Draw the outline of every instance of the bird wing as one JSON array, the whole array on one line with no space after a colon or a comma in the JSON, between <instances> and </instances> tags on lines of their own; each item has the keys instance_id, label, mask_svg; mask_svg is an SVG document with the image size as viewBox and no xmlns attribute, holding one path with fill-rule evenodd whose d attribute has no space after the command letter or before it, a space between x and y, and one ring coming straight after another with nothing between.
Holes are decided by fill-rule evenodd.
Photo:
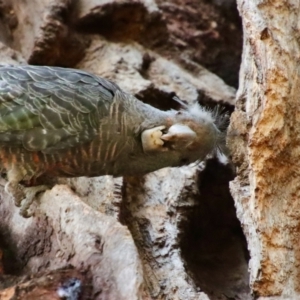
<instances>
[{"instance_id":1,"label":"bird wing","mask_svg":"<svg viewBox=\"0 0 300 300\"><path fill-rule=\"evenodd\" d=\"M80 70L68 69L54 67L24 66L0 66L0 146L21 146L30 151L37 151L50 152L54 150L69 148L90 141L97 134L100 122L109 115L109 108L116 92L121 91L119 87L111 82Z\"/></svg>"}]
</instances>

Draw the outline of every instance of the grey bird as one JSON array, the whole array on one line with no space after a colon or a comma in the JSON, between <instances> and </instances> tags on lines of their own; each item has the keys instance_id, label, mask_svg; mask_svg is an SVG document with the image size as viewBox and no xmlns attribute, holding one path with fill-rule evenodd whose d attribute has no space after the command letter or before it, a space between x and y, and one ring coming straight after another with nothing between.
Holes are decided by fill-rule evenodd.
<instances>
[{"instance_id":1,"label":"grey bird","mask_svg":"<svg viewBox=\"0 0 300 300\"><path fill-rule=\"evenodd\" d=\"M51 177L67 177L112 175L116 176L145 174L166 167L176 167L203 160L206 156L222 146L224 139L224 133L221 129L222 117L196 104L190 107L186 106L179 111L172 110L162 111L138 100L136 97L121 90L115 83L80 70L55 67L22 65L23 66L0 66L0 173L8 179L4 189L14 197L16 205L20 206L22 200L26 199L20 213L26 217L28 207L37 193L44 190L48 187L36 183L38 178L45 175Z\"/></svg>"}]
</instances>

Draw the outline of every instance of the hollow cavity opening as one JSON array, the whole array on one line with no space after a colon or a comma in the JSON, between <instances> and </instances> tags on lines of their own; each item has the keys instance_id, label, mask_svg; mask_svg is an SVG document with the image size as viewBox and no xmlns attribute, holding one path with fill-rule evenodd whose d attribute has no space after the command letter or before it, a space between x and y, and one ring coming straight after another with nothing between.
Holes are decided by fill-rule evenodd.
<instances>
[{"instance_id":1,"label":"hollow cavity opening","mask_svg":"<svg viewBox=\"0 0 300 300\"><path fill-rule=\"evenodd\" d=\"M189 274L200 289L207 293L211 300L218 299L241 299L245 300L252 299L250 295L248 267L249 254L247 248L246 240L239 221L237 218L233 200L229 191L229 181L233 179L234 175L232 169L228 166L224 166L215 159L208 161L205 170L200 174L199 187L200 193L198 199L198 206L194 207L188 214L187 218L182 223L182 234L180 242L181 251Z\"/></svg>"}]
</instances>

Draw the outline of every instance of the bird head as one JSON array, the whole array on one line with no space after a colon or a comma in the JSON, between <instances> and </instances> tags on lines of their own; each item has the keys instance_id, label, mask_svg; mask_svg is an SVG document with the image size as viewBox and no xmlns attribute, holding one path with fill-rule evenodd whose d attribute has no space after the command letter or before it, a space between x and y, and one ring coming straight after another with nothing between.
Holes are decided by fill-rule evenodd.
<instances>
[{"instance_id":1,"label":"bird head","mask_svg":"<svg viewBox=\"0 0 300 300\"><path fill-rule=\"evenodd\" d=\"M161 126L147 130L143 133L142 138L144 150L148 150L148 153L167 152L171 155L174 154L179 157L181 161L186 163L202 160L209 154L214 153L218 155L224 153L225 145L226 126L228 119L228 115L221 112L218 108L213 110L207 109L201 106L197 103L191 106L184 103L178 99L174 99L182 105L182 109L178 111L170 111L170 121L167 126Z\"/></svg>"},{"instance_id":2,"label":"bird head","mask_svg":"<svg viewBox=\"0 0 300 300\"><path fill-rule=\"evenodd\" d=\"M220 112L219 108L212 110L204 108L197 103L191 106L184 105L183 109L175 113L174 123L161 138L166 144L166 145L177 151L179 151L187 155L192 160L196 160L203 159L207 154L215 152L216 153L224 152L225 144L226 127L228 119L228 115Z\"/></svg>"}]
</instances>

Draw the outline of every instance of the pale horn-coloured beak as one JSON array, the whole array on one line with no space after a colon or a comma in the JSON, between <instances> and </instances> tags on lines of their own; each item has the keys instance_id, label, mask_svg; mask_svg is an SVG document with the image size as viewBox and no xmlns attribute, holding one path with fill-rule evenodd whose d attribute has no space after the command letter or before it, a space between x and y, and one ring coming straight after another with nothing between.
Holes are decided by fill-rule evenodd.
<instances>
[{"instance_id":1,"label":"pale horn-coloured beak","mask_svg":"<svg viewBox=\"0 0 300 300\"><path fill-rule=\"evenodd\" d=\"M197 136L195 132L189 127L185 125L181 124L176 124L171 126L166 134L164 134L160 137L163 141L182 142L192 142L196 137Z\"/></svg>"}]
</instances>

